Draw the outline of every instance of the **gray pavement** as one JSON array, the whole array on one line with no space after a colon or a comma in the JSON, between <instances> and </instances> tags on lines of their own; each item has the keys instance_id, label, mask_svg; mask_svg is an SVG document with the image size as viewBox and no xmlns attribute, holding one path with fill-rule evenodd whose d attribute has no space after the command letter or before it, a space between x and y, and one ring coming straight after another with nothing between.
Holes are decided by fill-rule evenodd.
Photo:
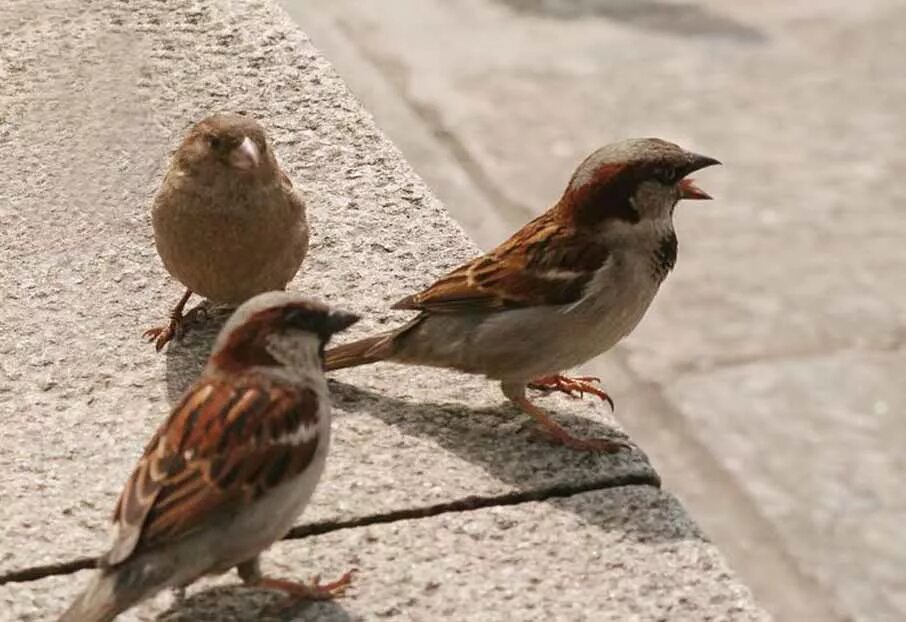
<instances>
[{"instance_id":1,"label":"gray pavement","mask_svg":"<svg viewBox=\"0 0 906 622\"><path fill-rule=\"evenodd\" d=\"M153 249L148 209L169 154L189 124L214 110L243 110L263 120L284 168L306 196L313 227L312 250L292 288L365 314L359 334L405 318L385 311L389 303L477 251L293 21L267 0L184 0L136 5L96 0L13 1L5 4L0 35L0 371L0 620L53 620L88 577L81 570L106 546L109 511L144 442L203 363L217 324L158 355L139 338L143 329L159 322L181 292L166 276ZM361 570L349 598L329 606L303 608L287 618L268 595L232 588L234 575L200 583L180 603L167 593L121 617L125 620L385 619L750 620L767 618L671 494L659 490L659 477L639 448L614 456L578 455L533 439L525 422L487 381L447 373L385 365L343 372L332 380L337 430L327 472L293 539L277 544L266 563L287 577L328 576L356 565ZM570 426L587 433L622 434L620 427L600 404L553 397L542 401Z\"/></svg>"},{"instance_id":2,"label":"gray pavement","mask_svg":"<svg viewBox=\"0 0 906 622\"><path fill-rule=\"evenodd\" d=\"M640 327L624 344L587 368L606 379L621 422L651 457L667 488L679 496L769 610L782 620L903 620L906 614L906 504L900 491L906 467L902 457L906 320L906 256L903 252L906 154L906 76L904 70L906 6L896 0L743 3L726 0L683 2L604 0L402 0L380 3L358 0L282 0L398 145L479 245L488 248L556 199L577 162L603 142L634 135L658 135L721 159L726 166L703 173L699 182L718 199L713 203L679 207L680 262Z\"/></svg>"},{"instance_id":3,"label":"gray pavement","mask_svg":"<svg viewBox=\"0 0 906 622\"><path fill-rule=\"evenodd\" d=\"M326 580L356 566L358 572L356 587L346 598L330 603L305 605L282 612L280 599L267 592L238 587L234 577L225 577L194 587L182 602L168 592L117 618L125 622L210 622L268 620L343 622L354 620L473 621L508 620L631 621L672 620L707 621L764 621L767 615L752 608L748 590L735 581L718 552L702 545L702 535L671 496L654 488L629 486L547 502L498 507L331 533L312 540L281 542L266 558L263 569L280 577L321 572ZM74 596L86 572L72 577L54 577L37 582L0 586L0 604L7 603L18 620L47 620L40 612L56 612L60 601Z\"/></svg>"}]
</instances>

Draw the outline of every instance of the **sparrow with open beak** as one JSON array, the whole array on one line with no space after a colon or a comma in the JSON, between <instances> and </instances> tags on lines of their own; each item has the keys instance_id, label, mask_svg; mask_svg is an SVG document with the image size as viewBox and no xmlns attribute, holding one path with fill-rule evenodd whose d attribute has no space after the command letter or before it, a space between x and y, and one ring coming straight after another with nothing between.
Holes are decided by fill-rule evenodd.
<instances>
[{"instance_id":1,"label":"sparrow with open beak","mask_svg":"<svg viewBox=\"0 0 906 622\"><path fill-rule=\"evenodd\" d=\"M400 328L327 351L326 368L330 370L383 361L449 368L499 379L504 395L535 420L549 439L578 450L615 452L624 445L606 438L576 438L526 398L526 388L595 394L610 401L591 378L567 378L560 373L609 350L639 323L676 259L677 243L672 217L679 199L711 199L686 176L718 161L657 138L627 140L601 147L578 166L559 202L492 251L452 271L425 290L400 300L393 308L419 311L419 316Z\"/></svg>"},{"instance_id":2,"label":"sparrow with open beak","mask_svg":"<svg viewBox=\"0 0 906 622\"><path fill-rule=\"evenodd\" d=\"M306 584L261 576L258 555L288 532L309 501L324 469L330 441L331 416L328 389L322 368L324 347L331 335L352 325L359 317L286 292L268 292L251 299L238 308L220 332L202 376L186 393L151 439L120 496L113 517L113 546L99 561L99 567L89 585L62 617L60 622L105 622L166 587L184 587L206 574L223 573L235 566L246 585L281 591L302 599L330 599L342 592L350 582L350 572L335 582Z\"/></svg>"},{"instance_id":3,"label":"sparrow with open beak","mask_svg":"<svg viewBox=\"0 0 906 622\"><path fill-rule=\"evenodd\" d=\"M165 326L149 329L144 335L160 349L173 338L181 336L192 321L204 314L205 306L201 304L184 315L183 310L193 292L214 303L235 306L262 292L283 289L298 271L308 249L309 233L304 202L294 190L291 181L281 170L260 124L251 118L236 114L214 114L196 124L187 134L174 156L153 204L152 219L156 248L168 272L187 288L171 315L170 322Z\"/></svg>"}]
</instances>

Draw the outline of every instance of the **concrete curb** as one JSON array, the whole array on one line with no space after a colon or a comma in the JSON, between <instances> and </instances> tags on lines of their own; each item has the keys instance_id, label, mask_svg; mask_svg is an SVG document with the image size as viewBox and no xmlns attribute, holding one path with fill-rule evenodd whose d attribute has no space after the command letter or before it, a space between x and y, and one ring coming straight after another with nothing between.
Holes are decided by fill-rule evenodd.
<instances>
[{"instance_id":1,"label":"concrete curb","mask_svg":"<svg viewBox=\"0 0 906 622\"><path fill-rule=\"evenodd\" d=\"M0 131L9 148L0 150L2 209L0 352L3 356L0 457L2 491L0 575L37 579L0 586L0 619L40 620L54 616L84 580L67 577L79 567L65 563L97 555L106 544L106 519L122 482L152 429L201 367L216 326L157 356L139 337L142 328L159 321L179 290L164 274L151 244L147 208L170 149L190 122L216 109L242 110L262 120L287 171L306 195L313 224L312 253L292 287L366 314L359 333L404 319L387 314L387 304L476 252L474 247L350 95L332 69L283 13L267 0L237 1L190 0L134 6L113 2L55 0L36 7L26 0L13 0L4 23ZM582 456L534 442L493 385L479 378L386 365L338 373L332 384L337 416L335 443L325 478L298 534L318 533L305 560L295 563L283 543L273 553L286 573L328 572L350 563L366 567L341 619L436 619L452 608L451 618L498 619L516 610L518 619L550 619L552 611L571 619L651 619L682 610L693 619L761 619L765 618L674 500L656 489L658 476L638 449L618 456ZM414 551L433 551L420 559L429 568L468 548L454 533L470 524L480 525L471 564L439 574L429 602L402 596L419 582L382 583L411 567ZM592 567L587 541L610 538L609 516L620 516L621 533L639 533L602 568L610 587L582 586L583 600L558 588L578 571L569 561ZM121 619L257 619L257 610L239 598L229 611L205 598L166 611L167 594ZM552 397L544 402L569 425L587 432L610 433L619 425L597 404ZM514 559L527 583L539 585L534 606L513 609L514 597L490 597L509 582L503 561L506 551L521 551ZM551 498L555 507L579 504L579 524L548 522ZM391 537L369 557L369 533L396 534L412 529L413 539ZM631 567L635 577L660 577L640 593L621 569ZM655 542L663 538L682 543L679 562ZM500 528L500 522L516 521L533 536Z\"/></svg>"}]
</instances>

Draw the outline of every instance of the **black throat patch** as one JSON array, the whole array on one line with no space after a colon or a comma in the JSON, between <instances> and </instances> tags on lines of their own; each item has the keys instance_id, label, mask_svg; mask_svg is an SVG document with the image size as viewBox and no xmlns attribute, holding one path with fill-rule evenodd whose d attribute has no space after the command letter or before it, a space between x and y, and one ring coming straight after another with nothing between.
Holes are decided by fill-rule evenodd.
<instances>
[{"instance_id":1,"label":"black throat patch","mask_svg":"<svg viewBox=\"0 0 906 622\"><path fill-rule=\"evenodd\" d=\"M676 262L678 245L677 237L672 230L663 236L652 256L652 275L657 281L662 281L673 268Z\"/></svg>"}]
</instances>

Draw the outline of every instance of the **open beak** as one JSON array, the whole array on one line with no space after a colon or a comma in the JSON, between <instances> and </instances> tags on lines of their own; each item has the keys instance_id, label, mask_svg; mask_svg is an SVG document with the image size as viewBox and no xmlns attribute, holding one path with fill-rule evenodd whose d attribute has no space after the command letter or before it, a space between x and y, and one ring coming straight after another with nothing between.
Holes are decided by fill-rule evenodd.
<instances>
[{"instance_id":1,"label":"open beak","mask_svg":"<svg viewBox=\"0 0 906 622\"><path fill-rule=\"evenodd\" d=\"M229 164L233 167L242 170L249 170L257 167L260 162L260 152L256 143L246 136L242 142L229 153Z\"/></svg>"},{"instance_id":2,"label":"open beak","mask_svg":"<svg viewBox=\"0 0 906 622\"><path fill-rule=\"evenodd\" d=\"M679 181L680 197L682 199L705 200L710 200L713 198L694 184L692 179L687 178Z\"/></svg>"},{"instance_id":3,"label":"open beak","mask_svg":"<svg viewBox=\"0 0 906 622\"><path fill-rule=\"evenodd\" d=\"M692 179L684 178L679 183L680 199L706 200L712 200L711 196L697 186ZM713 158L693 153L689 155L691 160L683 173L688 174L706 167L720 164L722 163Z\"/></svg>"}]
</instances>

